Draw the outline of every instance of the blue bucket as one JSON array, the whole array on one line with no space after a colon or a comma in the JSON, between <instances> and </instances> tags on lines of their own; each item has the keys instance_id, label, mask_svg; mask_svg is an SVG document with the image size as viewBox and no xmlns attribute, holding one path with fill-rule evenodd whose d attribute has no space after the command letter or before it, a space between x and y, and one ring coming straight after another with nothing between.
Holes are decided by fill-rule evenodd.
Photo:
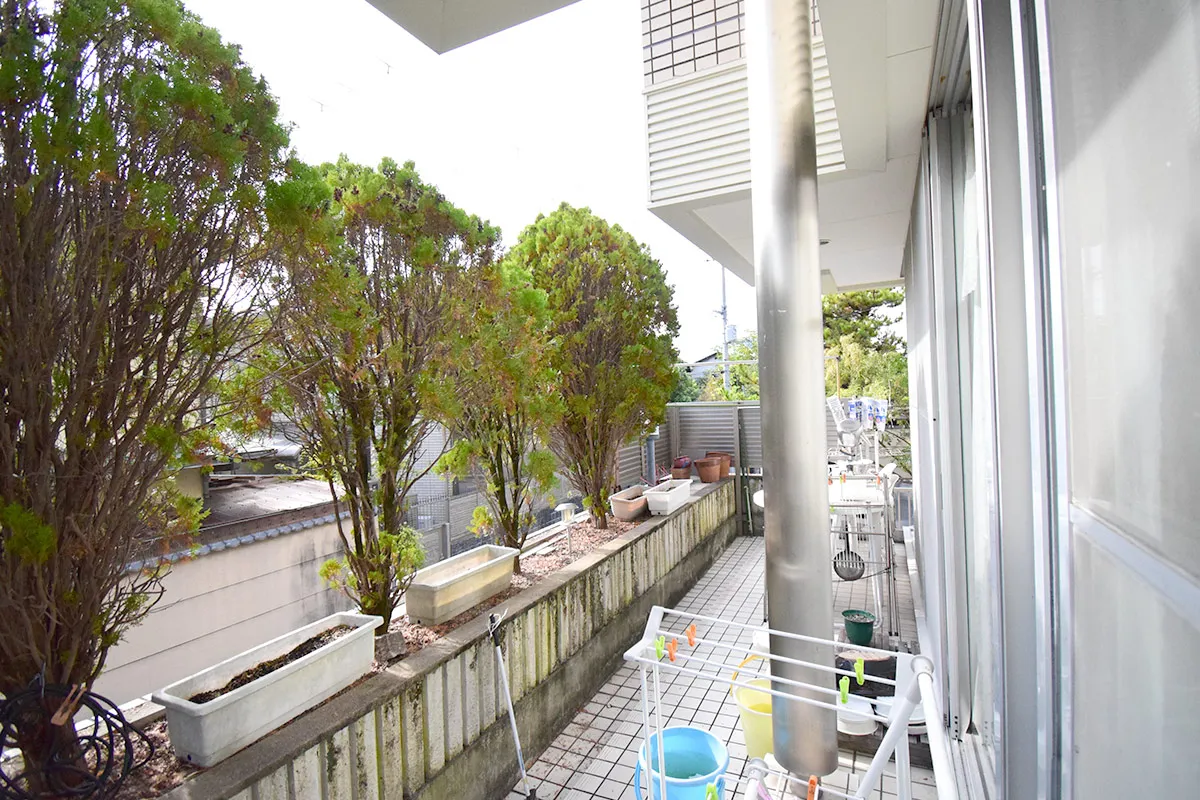
<instances>
[{"instance_id":1,"label":"blue bucket","mask_svg":"<svg viewBox=\"0 0 1200 800\"><path fill-rule=\"evenodd\" d=\"M683 726L667 728L663 731L663 753L665 762L666 800L705 800L708 785L715 785L718 800L724 800L724 776L729 764L729 756L724 745L708 731L692 727ZM658 764L658 734L651 734L648 749L645 743L640 750L635 772L634 784L637 800L642 800L641 774L646 760L646 750L650 751L652 768L647 770L652 799L661 800Z\"/></svg>"}]
</instances>

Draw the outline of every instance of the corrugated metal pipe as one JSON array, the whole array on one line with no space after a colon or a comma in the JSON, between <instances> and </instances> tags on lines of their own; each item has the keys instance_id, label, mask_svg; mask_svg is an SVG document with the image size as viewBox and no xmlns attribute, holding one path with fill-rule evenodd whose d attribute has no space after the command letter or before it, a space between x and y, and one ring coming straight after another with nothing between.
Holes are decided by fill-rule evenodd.
<instances>
[{"instance_id":1,"label":"corrugated metal pipe","mask_svg":"<svg viewBox=\"0 0 1200 800\"><path fill-rule=\"evenodd\" d=\"M832 632L832 589L825 449L824 361L819 253L816 142L813 89L811 0L749 0L746 15L751 128L753 227L758 308L760 375L765 494L766 576L771 629L828 639ZM801 776L830 774L837 768L836 711L777 699L773 711L775 757L788 771ZM833 664L831 647L773 636L771 652L791 659ZM777 677L819 685L829 684L827 673L777 661L773 667ZM805 690L777 682L774 689L797 694Z\"/></svg>"}]
</instances>

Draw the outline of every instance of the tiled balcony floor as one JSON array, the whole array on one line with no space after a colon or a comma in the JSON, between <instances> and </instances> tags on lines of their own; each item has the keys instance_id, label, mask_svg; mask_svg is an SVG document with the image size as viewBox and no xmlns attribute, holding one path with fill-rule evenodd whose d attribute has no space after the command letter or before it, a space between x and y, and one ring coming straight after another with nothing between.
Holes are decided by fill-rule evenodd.
<instances>
[{"instance_id":1,"label":"tiled balcony floor","mask_svg":"<svg viewBox=\"0 0 1200 800\"><path fill-rule=\"evenodd\" d=\"M635 798L633 781L637 752L642 740L642 713L639 670L624 663L528 771L539 800L573 800L577 798L606 798L610 800ZM761 537L737 538L678 605L677 609L754 625L762 624L764 541ZM663 672L661 681L664 709L664 725L691 725L705 728L726 743L731 759L728 774L741 778L746 765L746 754L737 709L726 687L703 679ZM830 787L852 792L858 788L858 776L865 772L870 758L844 750L839 757L841 767L824 781ZM935 800L932 772L914 767L913 800ZM887 769L878 791L879 800L895 800L894 763ZM714 631L710 625L701 636L749 644L749 633L740 636L738 630ZM509 796L510 800L522 798L519 784ZM741 796L727 785L726 800ZM911 616L911 597L907 604Z\"/></svg>"}]
</instances>

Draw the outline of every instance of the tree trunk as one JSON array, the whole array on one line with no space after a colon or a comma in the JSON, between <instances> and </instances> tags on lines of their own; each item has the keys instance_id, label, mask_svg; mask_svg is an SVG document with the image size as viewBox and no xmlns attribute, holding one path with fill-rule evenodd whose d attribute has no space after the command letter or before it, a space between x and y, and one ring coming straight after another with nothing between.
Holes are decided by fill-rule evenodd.
<instances>
[{"instance_id":1,"label":"tree trunk","mask_svg":"<svg viewBox=\"0 0 1200 800\"><path fill-rule=\"evenodd\" d=\"M378 637L387 634L394 608L387 599L387 595L385 592L382 597L362 597L360 605L361 614L379 616L384 619L384 624L375 629L375 636Z\"/></svg>"},{"instance_id":2,"label":"tree trunk","mask_svg":"<svg viewBox=\"0 0 1200 800\"><path fill-rule=\"evenodd\" d=\"M590 511L593 524L598 530L607 530L608 526L607 521L607 516L604 502L601 496L603 492L595 492L592 497L592 503Z\"/></svg>"},{"instance_id":3,"label":"tree trunk","mask_svg":"<svg viewBox=\"0 0 1200 800\"><path fill-rule=\"evenodd\" d=\"M51 725L50 719L63 698L58 695L51 695L44 700L54 708L43 709L44 715L31 715L30 719L18 722L16 735L25 769L26 789L30 795L37 797L71 797L70 788L78 786L84 782L81 774L64 770L58 771L53 780L40 768L52 759L64 766L73 762L81 773L91 772L91 767L84 760L80 750L73 719L63 726Z\"/></svg>"}]
</instances>

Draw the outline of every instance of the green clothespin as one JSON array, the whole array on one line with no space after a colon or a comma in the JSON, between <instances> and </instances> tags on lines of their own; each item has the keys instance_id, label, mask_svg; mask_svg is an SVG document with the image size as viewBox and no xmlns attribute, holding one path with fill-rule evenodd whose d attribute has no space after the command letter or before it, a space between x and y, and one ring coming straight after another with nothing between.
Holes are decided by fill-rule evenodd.
<instances>
[{"instance_id":1,"label":"green clothespin","mask_svg":"<svg viewBox=\"0 0 1200 800\"><path fill-rule=\"evenodd\" d=\"M839 682L840 692L840 699L842 704L848 704L850 681L849 677L842 677Z\"/></svg>"},{"instance_id":2,"label":"green clothespin","mask_svg":"<svg viewBox=\"0 0 1200 800\"><path fill-rule=\"evenodd\" d=\"M665 647L665 636L660 635L654 642L656 657L659 661L663 658Z\"/></svg>"},{"instance_id":3,"label":"green clothespin","mask_svg":"<svg viewBox=\"0 0 1200 800\"><path fill-rule=\"evenodd\" d=\"M715 784L711 783L707 785L705 795L705 800L719 800L718 790Z\"/></svg>"},{"instance_id":4,"label":"green clothespin","mask_svg":"<svg viewBox=\"0 0 1200 800\"><path fill-rule=\"evenodd\" d=\"M864 678L865 668L864 659L858 658L855 662L854 668L857 681L858 686L864 685Z\"/></svg>"}]
</instances>

